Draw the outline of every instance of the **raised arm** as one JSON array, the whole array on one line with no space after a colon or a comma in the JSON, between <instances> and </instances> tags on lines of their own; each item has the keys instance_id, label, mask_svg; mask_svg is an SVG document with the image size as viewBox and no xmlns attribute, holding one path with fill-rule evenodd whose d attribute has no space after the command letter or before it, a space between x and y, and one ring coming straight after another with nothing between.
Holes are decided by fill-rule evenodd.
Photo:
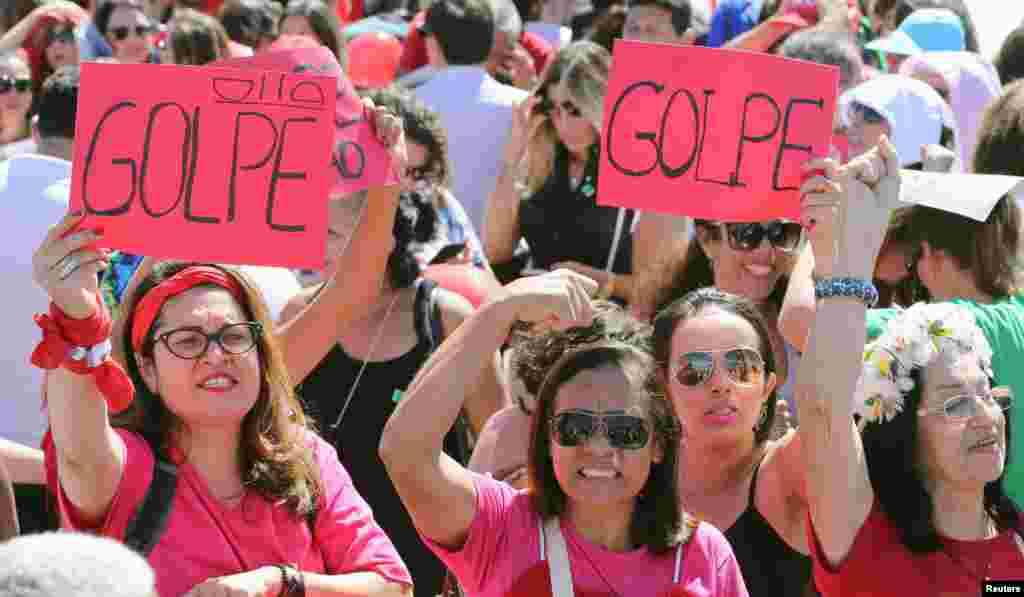
<instances>
[{"instance_id":1,"label":"raised arm","mask_svg":"<svg viewBox=\"0 0 1024 597\"><path fill-rule=\"evenodd\" d=\"M87 19L88 15L83 9L74 3L63 0L57 0L37 7L25 17L0 36L0 53L15 51L22 46L40 19L48 15L64 13L83 21Z\"/></svg>"},{"instance_id":2,"label":"raised arm","mask_svg":"<svg viewBox=\"0 0 1024 597\"><path fill-rule=\"evenodd\" d=\"M123 445L109 423L107 404L91 375L80 375L60 367L46 372L45 389L52 440L56 451L59 483L81 517L98 522L107 511L124 470ZM52 228L33 257L34 280L48 293L51 300L71 320L85 320L95 316L104 308L99 299L97 273L107 266L106 255L88 247L98 238L92 231L83 230L61 239L81 221L80 216L67 216Z\"/></svg>"},{"instance_id":3,"label":"raised arm","mask_svg":"<svg viewBox=\"0 0 1024 597\"><path fill-rule=\"evenodd\" d=\"M0 458L0 543L10 539L18 535L19 531L18 518L12 482L11 477L5 465L3 458Z\"/></svg>"},{"instance_id":4,"label":"raised arm","mask_svg":"<svg viewBox=\"0 0 1024 597\"><path fill-rule=\"evenodd\" d=\"M12 483L41 485L45 484L44 455L41 450L0 438L0 461L6 465Z\"/></svg>"},{"instance_id":5,"label":"raised arm","mask_svg":"<svg viewBox=\"0 0 1024 597\"><path fill-rule=\"evenodd\" d=\"M531 96L513 109L513 120L509 136L505 148L502 168L494 191L488 197L483 230L484 249L488 260L493 264L501 264L510 260L521 237L519 221L519 206L520 202L519 177L520 166L526 151L528 140L530 117L537 102L536 96Z\"/></svg>"},{"instance_id":6,"label":"raised arm","mask_svg":"<svg viewBox=\"0 0 1024 597\"><path fill-rule=\"evenodd\" d=\"M400 497L419 531L427 538L444 546L455 548L463 544L476 513L475 491L470 473L443 453L443 439L455 420L473 384L490 361L490 356L506 339L513 323L518 320L537 322L542 321L571 322L590 319L591 313L590 297L597 289L596 282L570 272L558 272L521 279L507 286L499 296L484 306L449 337L428 361L410 386L385 428L380 445L380 455Z\"/></svg>"},{"instance_id":7,"label":"raised arm","mask_svg":"<svg viewBox=\"0 0 1024 597\"><path fill-rule=\"evenodd\" d=\"M337 271L316 298L298 314L275 328L275 337L282 349L291 381L297 385L311 372L336 343L342 329L351 322L365 315L377 299L385 273L386 262L394 246L393 228L400 190L399 185L373 187L369 189L365 211L344 253L339 260ZM374 108L376 127L380 140L389 147L396 170L404 176L406 160L406 147L401 122L398 118L382 108Z\"/></svg>"},{"instance_id":8,"label":"raised arm","mask_svg":"<svg viewBox=\"0 0 1024 597\"><path fill-rule=\"evenodd\" d=\"M797 379L796 391L803 455L806 465L807 498L813 524L824 555L833 566L842 562L869 514L874 498L861 439L852 419L852 400L861 370L865 339L866 302L858 298L835 297L820 299ZM817 176L804 184L803 218L812 227L811 240L815 255L815 277L822 281L834 278L852 278L870 283L875 262L899 188L898 165L893 147L884 140L878 150L839 169L832 160L813 160L807 164L809 170L824 168L826 176Z\"/></svg>"},{"instance_id":9,"label":"raised arm","mask_svg":"<svg viewBox=\"0 0 1024 597\"><path fill-rule=\"evenodd\" d=\"M790 275L783 303L778 320L778 328L784 339L800 351L804 351L807 338L815 316L815 301L813 275L814 267L814 256L812 248L809 244L802 250Z\"/></svg>"}]
</instances>

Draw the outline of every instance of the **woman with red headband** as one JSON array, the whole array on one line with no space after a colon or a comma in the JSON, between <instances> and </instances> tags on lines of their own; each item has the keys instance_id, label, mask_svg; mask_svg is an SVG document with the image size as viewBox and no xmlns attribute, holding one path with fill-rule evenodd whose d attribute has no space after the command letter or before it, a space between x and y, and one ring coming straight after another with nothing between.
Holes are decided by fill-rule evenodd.
<instances>
[{"instance_id":1,"label":"woman with red headband","mask_svg":"<svg viewBox=\"0 0 1024 597\"><path fill-rule=\"evenodd\" d=\"M106 252L92 246L100 235L88 229L72 232L81 221L71 215L52 229L34 256L35 278L52 300L49 314L36 317L45 334L31 361L47 371L46 394L51 430L46 441L48 481L57 498L63 527L122 539L149 556L161 597L261 596L339 595L411 595L412 582L407 569L338 460L335 450L311 431L289 380L302 378L334 341L337 330L373 302L391 244L390 232L399 187L370 188L368 216L343 258L344 284L329 283L320 298L287 325L275 330L258 292L244 276L229 268L204 264L156 263L123 304L123 365L111 359L111 320L98 294L97 273L106 267ZM404 169L404 139L398 119L379 110L374 119L399 168ZM138 537L141 516L155 499L154 486L173 492L169 507L147 536ZM122 412L110 422L107 411ZM161 481L176 471L176 481Z\"/></svg>"}]
</instances>

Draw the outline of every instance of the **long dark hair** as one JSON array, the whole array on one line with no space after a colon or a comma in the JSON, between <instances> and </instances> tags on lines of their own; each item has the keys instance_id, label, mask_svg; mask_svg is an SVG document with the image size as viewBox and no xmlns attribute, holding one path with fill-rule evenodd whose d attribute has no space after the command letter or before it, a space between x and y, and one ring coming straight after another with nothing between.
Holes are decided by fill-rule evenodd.
<instances>
[{"instance_id":1,"label":"long dark hair","mask_svg":"<svg viewBox=\"0 0 1024 597\"><path fill-rule=\"evenodd\" d=\"M431 196L431 191L414 190L401 192L393 228L395 245L387 260L386 271L391 287L396 290L410 287L421 274L421 267L415 256L415 245L428 242L436 236L438 225L438 215Z\"/></svg>"},{"instance_id":2,"label":"long dark hair","mask_svg":"<svg viewBox=\"0 0 1024 597\"><path fill-rule=\"evenodd\" d=\"M776 372L777 368L768 327L763 317L752 301L743 297L723 292L710 286L693 291L681 297L659 312L654 319L653 346L653 353L660 371L666 376L664 382L668 383L667 375L670 370L672 338L677 328L689 320L698 316L706 309L715 308L735 315L747 321L754 329L758 336L758 349L764 361L765 375ZM777 396L777 390L773 389L764 406L763 417L754 431L755 443L760 446L770 438L775 415Z\"/></svg>"},{"instance_id":3,"label":"long dark hair","mask_svg":"<svg viewBox=\"0 0 1024 597\"><path fill-rule=\"evenodd\" d=\"M920 368L909 373L915 388L904 395L905 403L901 412L887 422L879 424L868 423L862 433L862 442L872 486L882 509L891 522L899 529L902 543L913 553L924 554L942 550L942 542L934 524L934 505L918 468L919 417L917 413L922 397L923 381ZM984 509L995 521L1000 530L1014 529L1021 534L1020 510L1005 491L1004 480L1012 455L1011 418L1007 412L1005 425L1006 445L1006 466L999 478L986 484L984 491Z\"/></svg>"},{"instance_id":4,"label":"long dark hair","mask_svg":"<svg viewBox=\"0 0 1024 597\"><path fill-rule=\"evenodd\" d=\"M173 262L157 263L143 279L122 310L125 319L121 335L121 358L135 388L135 398L131 406L112 420L114 426L163 438L165 443L173 432L186 431L184 424L166 405L160 396L150 391L141 373L140 358L153 359L156 341L152 332L159 326L159 316L152 324L139 354L132 347L132 331L136 307L141 299L161 282L190 266L201 265L218 268L236 280L243 288L243 299L239 305L248 319L260 323L265 331L259 335L257 345L262 381L257 402L243 418L240 452L243 486L274 502L282 502L295 516L310 517L315 513L321 496L320 471L306 443L309 424L293 389L283 357L272 337L273 323L259 292L243 273L219 265Z\"/></svg>"},{"instance_id":5,"label":"long dark hair","mask_svg":"<svg viewBox=\"0 0 1024 597\"><path fill-rule=\"evenodd\" d=\"M559 389L581 372L609 367L617 368L625 374L643 402L654 430L653 441L657 441L663 455L661 462L651 464L649 476L635 503L630 531L633 544L646 546L652 553L664 553L689 539L696 525L695 521L680 510L677 473L680 427L670 403L662 390L661 376L649 351L649 335L624 336L620 339L596 339L596 343L583 345L562 354L548 371L539 390L532 418L529 462L530 488L533 507L545 519L562 515L567 508L567 497L556 478L550 454L551 431L550 422ZM548 352L542 351L523 355L520 360L539 357L546 360ZM629 316L612 312L610 317ZM553 350L559 350L558 343L551 343ZM550 332L552 338L561 332Z\"/></svg>"}]
</instances>

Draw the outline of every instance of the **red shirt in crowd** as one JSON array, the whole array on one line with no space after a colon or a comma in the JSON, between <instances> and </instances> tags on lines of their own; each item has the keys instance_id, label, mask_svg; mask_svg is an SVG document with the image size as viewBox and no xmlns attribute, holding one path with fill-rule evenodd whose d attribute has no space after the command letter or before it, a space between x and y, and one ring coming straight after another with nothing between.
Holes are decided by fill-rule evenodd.
<instances>
[{"instance_id":1,"label":"red shirt in crowd","mask_svg":"<svg viewBox=\"0 0 1024 597\"><path fill-rule=\"evenodd\" d=\"M424 66L428 63L425 41L418 28L425 23L425 11L420 11L411 22L409 32L405 40L402 56L399 65L399 71L403 73L412 71ZM534 60L536 72L540 74L555 50L545 39L535 34L524 31L520 37L519 42Z\"/></svg>"},{"instance_id":2,"label":"red shirt in crowd","mask_svg":"<svg viewBox=\"0 0 1024 597\"><path fill-rule=\"evenodd\" d=\"M959 541L943 538L943 551L926 554L912 554L900 540L900 532L882 511L877 499L869 515L859 531L848 555L839 566L830 566L823 554L808 514L808 534L814 562L814 578L822 597L898 596L912 595L947 596L980 595L983 580L1018 580L1024 578L1024 546L1013 531L1005 531L993 539L981 541Z\"/></svg>"}]
</instances>

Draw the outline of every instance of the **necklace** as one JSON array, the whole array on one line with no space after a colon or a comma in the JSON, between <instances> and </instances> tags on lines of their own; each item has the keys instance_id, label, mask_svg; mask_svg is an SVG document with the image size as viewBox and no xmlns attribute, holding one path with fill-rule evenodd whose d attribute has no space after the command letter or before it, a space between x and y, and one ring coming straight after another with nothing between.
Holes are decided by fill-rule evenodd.
<instances>
[{"instance_id":1,"label":"necklace","mask_svg":"<svg viewBox=\"0 0 1024 597\"><path fill-rule=\"evenodd\" d=\"M341 410L337 418L331 426L332 431L337 432L355 393L358 387L360 381L372 357L374 351L383 334L384 327L400 295L397 292L389 305L383 318L378 325L376 332L351 388L344 402Z\"/></svg>"}]
</instances>

